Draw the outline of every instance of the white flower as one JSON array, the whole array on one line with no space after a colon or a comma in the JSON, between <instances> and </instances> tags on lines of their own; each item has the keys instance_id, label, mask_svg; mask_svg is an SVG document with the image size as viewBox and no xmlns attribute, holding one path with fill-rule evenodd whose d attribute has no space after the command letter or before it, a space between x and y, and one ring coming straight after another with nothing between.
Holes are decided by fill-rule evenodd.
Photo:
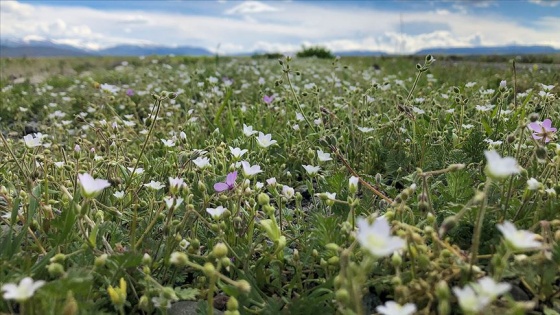
<instances>
[{"instance_id":1,"label":"white flower","mask_svg":"<svg viewBox=\"0 0 560 315\"><path fill-rule=\"evenodd\" d=\"M296 112L296 120L299 121L303 121L305 119L303 115L304 114L299 113L301 112Z\"/></svg>"},{"instance_id":2,"label":"white flower","mask_svg":"<svg viewBox=\"0 0 560 315\"><path fill-rule=\"evenodd\" d=\"M179 244L179 245L182 249L186 249L190 244L190 242L186 241L188 240L182 239Z\"/></svg>"},{"instance_id":3,"label":"white flower","mask_svg":"<svg viewBox=\"0 0 560 315\"><path fill-rule=\"evenodd\" d=\"M295 193L294 188L291 187L286 185L283 185L282 190L282 195L287 199L291 199L294 195Z\"/></svg>"},{"instance_id":4,"label":"white flower","mask_svg":"<svg viewBox=\"0 0 560 315\"><path fill-rule=\"evenodd\" d=\"M238 147L234 148L230 146L229 148L231 153L235 158L239 158L244 155L244 154L249 151L247 149L243 149L243 150L239 148Z\"/></svg>"},{"instance_id":5,"label":"white flower","mask_svg":"<svg viewBox=\"0 0 560 315\"><path fill-rule=\"evenodd\" d=\"M271 139L271 134L267 134L265 135L261 132L259 132L259 136L257 137L257 141L258 145L264 148L269 147L269 146L274 144L278 142L277 141Z\"/></svg>"},{"instance_id":6,"label":"white flower","mask_svg":"<svg viewBox=\"0 0 560 315\"><path fill-rule=\"evenodd\" d=\"M376 308L377 312L378 312L383 315L410 315L416 312L416 305L411 303L407 303L407 304L401 306L401 305L393 301L388 301L383 305L377 306Z\"/></svg>"},{"instance_id":7,"label":"white flower","mask_svg":"<svg viewBox=\"0 0 560 315\"><path fill-rule=\"evenodd\" d=\"M169 263L174 265L183 266L188 262L188 258L186 254L182 252L173 252L170 256Z\"/></svg>"},{"instance_id":8,"label":"white flower","mask_svg":"<svg viewBox=\"0 0 560 315\"><path fill-rule=\"evenodd\" d=\"M425 113L425 111L415 106L413 106L412 111L417 114L421 114L420 115Z\"/></svg>"},{"instance_id":9,"label":"white flower","mask_svg":"<svg viewBox=\"0 0 560 315\"><path fill-rule=\"evenodd\" d=\"M249 177L250 177L261 172L263 172L262 171L259 165L255 165L251 166L249 162L245 161L241 161L241 166L242 164L244 176Z\"/></svg>"},{"instance_id":10,"label":"white flower","mask_svg":"<svg viewBox=\"0 0 560 315\"><path fill-rule=\"evenodd\" d=\"M62 161L58 161L60 162L54 162L55 167L59 168L63 167L65 163Z\"/></svg>"},{"instance_id":11,"label":"white flower","mask_svg":"<svg viewBox=\"0 0 560 315\"><path fill-rule=\"evenodd\" d=\"M184 180L181 178L175 178L169 177L169 186L171 190L177 190L181 188L184 184Z\"/></svg>"},{"instance_id":12,"label":"white flower","mask_svg":"<svg viewBox=\"0 0 560 315\"><path fill-rule=\"evenodd\" d=\"M173 147L175 146L175 142L172 140L160 139L165 147Z\"/></svg>"},{"instance_id":13,"label":"white flower","mask_svg":"<svg viewBox=\"0 0 560 315\"><path fill-rule=\"evenodd\" d=\"M256 182L255 184L255 188L258 190L262 188L263 186L264 188L264 183L260 182Z\"/></svg>"},{"instance_id":14,"label":"white flower","mask_svg":"<svg viewBox=\"0 0 560 315\"><path fill-rule=\"evenodd\" d=\"M103 189L108 187L112 185L105 179L94 179L88 172L83 174L78 174L79 183L80 183L84 197L89 198L94 197L100 193Z\"/></svg>"},{"instance_id":15,"label":"white flower","mask_svg":"<svg viewBox=\"0 0 560 315\"><path fill-rule=\"evenodd\" d=\"M134 171L133 175L140 175L144 173L144 169L142 168L136 168L136 169L135 171L133 167L127 167L128 170L132 173Z\"/></svg>"},{"instance_id":16,"label":"white flower","mask_svg":"<svg viewBox=\"0 0 560 315\"><path fill-rule=\"evenodd\" d=\"M490 110L492 108L486 107L488 106L476 105L475 108L477 110L483 112Z\"/></svg>"},{"instance_id":17,"label":"white flower","mask_svg":"<svg viewBox=\"0 0 560 315\"><path fill-rule=\"evenodd\" d=\"M358 228L357 238L361 246L366 249L375 256L380 257L388 256L396 251L404 248L406 244L405 240L398 237L391 236L391 228L386 218L382 217L377 218L371 226L366 219L360 217L357 222Z\"/></svg>"},{"instance_id":18,"label":"white flower","mask_svg":"<svg viewBox=\"0 0 560 315\"><path fill-rule=\"evenodd\" d=\"M116 94L120 89L120 88L114 85L106 84L101 84L100 87L101 90L108 92L112 94Z\"/></svg>"},{"instance_id":19,"label":"white flower","mask_svg":"<svg viewBox=\"0 0 560 315\"><path fill-rule=\"evenodd\" d=\"M243 134L248 137L253 135L257 133L257 131L254 131L252 126L248 126L244 124L243 125Z\"/></svg>"},{"instance_id":20,"label":"white flower","mask_svg":"<svg viewBox=\"0 0 560 315\"><path fill-rule=\"evenodd\" d=\"M25 144L28 148L32 148L43 145L42 144L42 136L38 134L35 134L35 138L33 135L29 134L23 137Z\"/></svg>"},{"instance_id":21,"label":"white flower","mask_svg":"<svg viewBox=\"0 0 560 315\"><path fill-rule=\"evenodd\" d=\"M43 286L46 282L41 280L37 281L33 281L33 279L29 277L25 277L20 281L19 285L11 283L6 284L1 287L1 291L4 291L3 298L6 300L17 300L18 302L22 302L27 300L33 296L36 290Z\"/></svg>"},{"instance_id":22,"label":"white flower","mask_svg":"<svg viewBox=\"0 0 560 315\"><path fill-rule=\"evenodd\" d=\"M502 80L499 85L499 87L505 89L507 86L507 82L506 80Z\"/></svg>"},{"instance_id":23,"label":"white flower","mask_svg":"<svg viewBox=\"0 0 560 315\"><path fill-rule=\"evenodd\" d=\"M357 190L359 182L359 178L355 176L351 176L349 180L349 190Z\"/></svg>"},{"instance_id":24,"label":"white flower","mask_svg":"<svg viewBox=\"0 0 560 315\"><path fill-rule=\"evenodd\" d=\"M482 141L486 142L491 146L498 146L502 144L504 142L500 140L493 141L495 140L490 139L486 138L488 139L485 139Z\"/></svg>"},{"instance_id":25,"label":"white flower","mask_svg":"<svg viewBox=\"0 0 560 315\"><path fill-rule=\"evenodd\" d=\"M474 126L475 125L469 124L464 124L461 126L465 129L472 129Z\"/></svg>"},{"instance_id":26,"label":"white flower","mask_svg":"<svg viewBox=\"0 0 560 315\"><path fill-rule=\"evenodd\" d=\"M510 175L520 173L520 170L514 157L506 157L502 158L496 151L492 150L492 151L484 151L487 161L486 171L489 176L499 178L504 178Z\"/></svg>"},{"instance_id":27,"label":"white flower","mask_svg":"<svg viewBox=\"0 0 560 315\"><path fill-rule=\"evenodd\" d=\"M200 168L204 168L210 166L209 158L205 157L202 157L200 156L194 160L193 161L193 162L196 166Z\"/></svg>"},{"instance_id":28,"label":"white flower","mask_svg":"<svg viewBox=\"0 0 560 315\"><path fill-rule=\"evenodd\" d=\"M277 183L277 182L275 177L272 177L266 180L267 184L267 185L271 186L272 185L276 185Z\"/></svg>"},{"instance_id":29,"label":"white flower","mask_svg":"<svg viewBox=\"0 0 560 315\"><path fill-rule=\"evenodd\" d=\"M175 209L181 205L184 200L184 199L180 197L176 198L173 198L169 196L165 196L167 197L164 197L164 201L168 210L173 209L171 208Z\"/></svg>"},{"instance_id":30,"label":"white flower","mask_svg":"<svg viewBox=\"0 0 560 315\"><path fill-rule=\"evenodd\" d=\"M463 288L453 287L453 291L457 297L461 308L464 312L475 313L480 313L491 301L489 297L487 296L477 294L472 287L467 285Z\"/></svg>"},{"instance_id":31,"label":"white flower","mask_svg":"<svg viewBox=\"0 0 560 315\"><path fill-rule=\"evenodd\" d=\"M545 91L550 91L556 86L554 85L549 85L541 84L542 89Z\"/></svg>"},{"instance_id":32,"label":"white flower","mask_svg":"<svg viewBox=\"0 0 560 315\"><path fill-rule=\"evenodd\" d=\"M319 161L329 161L333 159L330 157L330 153L326 153L321 150L316 150Z\"/></svg>"},{"instance_id":33,"label":"white flower","mask_svg":"<svg viewBox=\"0 0 560 315\"><path fill-rule=\"evenodd\" d=\"M541 183L537 180L534 178L529 178L531 179L527 180L527 185L529 190L537 190L541 187Z\"/></svg>"},{"instance_id":34,"label":"white flower","mask_svg":"<svg viewBox=\"0 0 560 315\"><path fill-rule=\"evenodd\" d=\"M124 196L124 191L115 191L117 192L113 193L113 197L114 196L118 199L122 199Z\"/></svg>"},{"instance_id":35,"label":"white flower","mask_svg":"<svg viewBox=\"0 0 560 315\"><path fill-rule=\"evenodd\" d=\"M499 296L507 292L511 289L511 285L508 283L496 283L492 278L487 276L478 280L477 284L474 287L477 292L478 293L483 296L487 296L493 300Z\"/></svg>"},{"instance_id":36,"label":"white flower","mask_svg":"<svg viewBox=\"0 0 560 315\"><path fill-rule=\"evenodd\" d=\"M323 200L337 201L336 200L336 193L325 192L323 193L319 193L315 194L315 195Z\"/></svg>"},{"instance_id":37,"label":"white flower","mask_svg":"<svg viewBox=\"0 0 560 315\"><path fill-rule=\"evenodd\" d=\"M502 233L507 243L514 248L519 250L528 249L534 249L540 247L541 245L540 241L536 240L538 235L528 231L522 230L517 230L514 224L505 220L503 224L498 224L497 227Z\"/></svg>"},{"instance_id":38,"label":"white flower","mask_svg":"<svg viewBox=\"0 0 560 315\"><path fill-rule=\"evenodd\" d=\"M477 84L477 82L469 82L465 84L465 87L470 88Z\"/></svg>"},{"instance_id":39,"label":"white flower","mask_svg":"<svg viewBox=\"0 0 560 315\"><path fill-rule=\"evenodd\" d=\"M370 132L374 130L374 128L366 127L362 127L358 126L358 128L357 126L358 130L364 133L366 133Z\"/></svg>"},{"instance_id":40,"label":"white flower","mask_svg":"<svg viewBox=\"0 0 560 315\"><path fill-rule=\"evenodd\" d=\"M156 190L162 189L166 186L162 184L162 183L158 181L153 181L153 180L149 182L151 183L144 184L143 186L146 187Z\"/></svg>"},{"instance_id":41,"label":"white flower","mask_svg":"<svg viewBox=\"0 0 560 315\"><path fill-rule=\"evenodd\" d=\"M318 173L320 169L320 167L318 166L307 165L303 165L303 167L307 172L310 175L314 175Z\"/></svg>"},{"instance_id":42,"label":"white flower","mask_svg":"<svg viewBox=\"0 0 560 315\"><path fill-rule=\"evenodd\" d=\"M227 209L222 206L218 206L217 208L206 208L207 213L208 213L215 219L219 219L222 215Z\"/></svg>"}]
</instances>

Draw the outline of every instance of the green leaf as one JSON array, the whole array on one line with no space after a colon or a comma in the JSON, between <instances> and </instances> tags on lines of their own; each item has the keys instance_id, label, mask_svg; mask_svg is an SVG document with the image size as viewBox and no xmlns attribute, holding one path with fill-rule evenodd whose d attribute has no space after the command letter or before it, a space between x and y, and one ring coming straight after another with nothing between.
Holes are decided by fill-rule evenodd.
<instances>
[{"instance_id":1,"label":"green leaf","mask_svg":"<svg viewBox=\"0 0 560 315\"><path fill-rule=\"evenodd\" d=\"M560 313L559 313L556 311L552 309L545 306L543 312L544 315L560 315Z\"/></svg>"},{"instance_id":2,"label":"green leaf","mask_svg":"<svg viewBox=\"0 0 560 315\"><path fill-rule=\"evenodd\" d=\"M99 224L95 224L95 225L90 233L89 238L88 238L91 245L95 248L96 246L96 239L98 234L99 228Z\"/></svg>"},{"instance_id":3,"label":"green leaf","mask_svg":"<svg viewBox=\"0 0 560 315\"><path fill-rule=\"evenodd\" d=\"M198 289L194 288L182 288L176 287L175 290L176 295L178 296L180 300L196 300L197 295L201 292Z\"/></svg>"}]
</instances>

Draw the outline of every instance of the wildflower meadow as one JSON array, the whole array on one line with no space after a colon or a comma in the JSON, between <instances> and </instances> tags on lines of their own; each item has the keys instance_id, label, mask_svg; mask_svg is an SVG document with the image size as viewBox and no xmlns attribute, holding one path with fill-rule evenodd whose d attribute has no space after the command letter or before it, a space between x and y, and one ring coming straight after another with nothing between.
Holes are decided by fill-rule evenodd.
<instances>
[{"instance_id":1,"label":"wildflower meadow","mask_svg":"<svg viewBox=\"0 0 560 315\"><path fill-rule=\"evenodd\" d=\"M277 59L242 57L198 58L167 56L55 59L0 59L3 69L18 67L49 73L40 79L15 82L3 74L0 84L0 314L373 314L396 315L427 314L560 314L560 148L558 130L560 123L560 70L556 65L516 64L516 57L499 62L460 61L430 56L314 59L287 56ZM181 313L187 302L194 306L193 313Z\"/></svg>"}]
</instances>

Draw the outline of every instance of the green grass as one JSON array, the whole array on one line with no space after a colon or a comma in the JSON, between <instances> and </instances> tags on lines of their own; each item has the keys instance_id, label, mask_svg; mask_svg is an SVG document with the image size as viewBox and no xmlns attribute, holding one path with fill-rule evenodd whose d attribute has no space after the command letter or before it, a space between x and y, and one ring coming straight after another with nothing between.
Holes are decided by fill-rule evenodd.
<instances>
[{"instance_id":1,"label":"green grass","mask_svg":"<svg viewBox=\"0 0 560 315\"><path fill-rule=\"evenodd\" d=\"M550 142L534 139L528 123L550 119L554 128L560 126L559 86L546 93L544 85L558 85L558 72L554 65L517 65L515 73L509 60L457 61L436 56L436 62L415 57L316 59L187 58L179 57L41 59L2 59L0 127L3 135L0 153L0 284L17 283L26 276L47 283L24 301L0 300L0 312L34 314L166 313L166 304L179 300L199 300L208 314L218 292L230 297L228 314L309 314L313 313L364 314L389 301L414 304L420 314L467 314L454 291L487 276L525 293L535 303L525 304L509 292L485 302L482 313L517 314L534 312L559 313L560 220L560 151L557 134L549 132ZM393 254L376 257L356 237L369 229L354 229L361 217L382 222L381 215L391 224L392 235L405 241L405 247ZM506 241L497 226L511 220L516 228L540 235L538 248L520 249ZM512 176L489 176L497 169L485 158L485 150L514 158L519 166ZM96 196L87 196L77 178L86 172L111 184ZM244 125L271 136L277 144L260 148L255 135L244 135ZM213 186L235 170L239 173L233 189L217 194ZM44 135L41 146L26 147L23 136L39 132ZM11 83L14 73L28 77L41 72L41 82ZM240 161L259 166L262 171L252 176L244 174ZM228 208L219 219L211 217L206 208ZM183 178L185 185L174 190L168 178ZM352 174L361 178L358 191L348 185ZM248 150L240 158L233 157L229 147ZM317 175L308 174L303 165L321 166ZM155 190L144 185L156 180L166 187ZM331 160L319 161L317 150L329 153ZM166 205L165 198L182 199L179 206ZM120 88L113 94L104 83ZM166 147L162 140L173 140L174 146ZM269 105L262 97L275 96ZM533 177L540 185L527 185ZM373 240L384 240L382 232ZM119 280L126 282L126 293ZM325 193L337 193L329 199Z\"/></svg>"}]
</instances>

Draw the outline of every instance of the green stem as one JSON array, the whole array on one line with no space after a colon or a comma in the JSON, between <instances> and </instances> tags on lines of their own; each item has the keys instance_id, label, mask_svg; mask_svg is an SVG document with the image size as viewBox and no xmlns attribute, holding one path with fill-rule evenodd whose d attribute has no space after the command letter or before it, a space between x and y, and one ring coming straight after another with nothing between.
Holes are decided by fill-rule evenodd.
<instances>
[{"instance_id":1,"label":"green stem","mask_svg":"<svg viewBox=\"0 0 560 315\"><path fill-rule=\"evenodd\" d=\"M157 120L161 105L162 99L161 97L158 97L156 101L156 107L155 114L153 120L153 122L151 123L149 131L136 162L131 174L128 178L124 191L126 193L132 182L132 177L133 179L136 169L137 169L142 156L144 153L147 146L147 144L151 136Z\"/></svg>"},{"instance_id":2,"label":"green stem","mask_svg":"<svg viewBox=\"0 0 560 315\"><path fill-rule=\"evenodd\" d=\"M2 140L2 141L8 150L8 151L14 160L14 161L18 167L22 172L26 178L29 178L29 176L25 169L22 167L18 161L18 160L7 141L2 133L0 133L0 137Z\"/></svg>"},{"instance_id":3,"label":"green stem","mask_svg":"<svg viewBox=\"0 0 560 315\"><path fill-rule=\"evenodd\" d=\"M475 226L475 230L473 236L471 251L470 276L472 278L473 271L473 267L476 262L478 258L478 253L480 242L480 237L486 209L487 203L487 196L489 188L491 185L491 178L487 177L483 192L483 199L481 203L477 218L477 221Z\"/></svg>"}]
</instances>

